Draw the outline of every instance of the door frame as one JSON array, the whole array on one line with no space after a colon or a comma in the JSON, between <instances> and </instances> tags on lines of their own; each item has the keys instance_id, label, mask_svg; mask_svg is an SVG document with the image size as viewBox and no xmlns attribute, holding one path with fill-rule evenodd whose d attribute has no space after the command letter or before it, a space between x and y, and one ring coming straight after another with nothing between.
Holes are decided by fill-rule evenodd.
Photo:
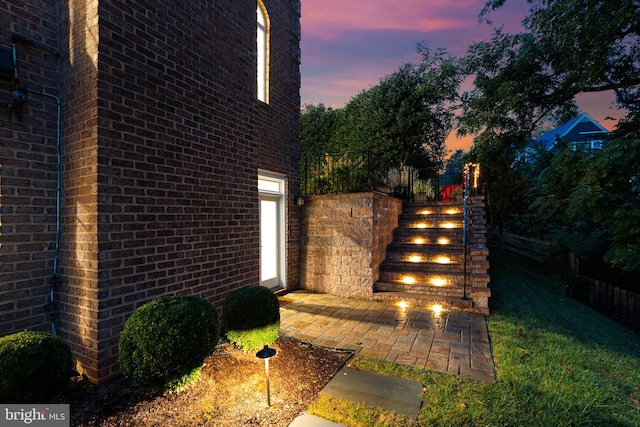
<instances>
[{"instance_id":1,"label":"door frame","mask_svg":"<svg viewBox=\"0 0 640 427\"><path fill-rule=\"evenodd\" d=\"M287 179L285 175L259 170L258 177L259 209L261 209L261 204L262 200L278 201L277 224L277 284L273 286L268 287L273 290L284 289L287 285L286 269L287 263L286 253L287 255L286 228L287 222L286 209ZM260 258L259 262L260 276L260 283L262 286L262 225L260 220Z\"/></svg>"}]
</instances>

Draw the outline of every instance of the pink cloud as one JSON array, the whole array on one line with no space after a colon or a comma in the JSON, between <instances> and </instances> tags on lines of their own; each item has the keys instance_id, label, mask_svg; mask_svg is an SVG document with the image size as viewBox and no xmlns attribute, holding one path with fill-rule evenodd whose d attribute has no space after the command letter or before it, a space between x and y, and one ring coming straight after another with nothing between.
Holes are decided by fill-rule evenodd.
<instances>
[{"instance_id":1,"label":"pink cloud","mask_svg":"<svg viewBox=\"0 0 640 427\"><path fill-rule=\"evenodd\" d=\"M310 35L323 39L332 39L339 37L340 33L346 30L388 30L392 29L409 30L436 31L444 29L467 28L477 23L477 11L469 13L473 0L451 2L447 0L441 1L422 1L408 0L391 2L387 1L337 0L327 0L320 2L305 1L302 5L302 18L303 34Z\"/></svg>"},{"instance_id":2,"label":"pink cloud","mask_svg":"<svg viewBox=\"0 0 640 427\"><path fill-rule=\"evenodd\" d=\"M342 107L354 96L379 82L381 78L395 71L404 63L421 61L416 51L416 44L424 41L431 48L444 48L454 56L463 56L468 46L475 42L489 39L493 31L490 25L479 23L478 15L486 2L482 0L303 0L302 5L302 81L301 96L302 104L314 104L323 103L328 106ZM608 116L619 118L620 112L611 108L612 95L596 94L579 97L579 106L609 130L618 122L604 119ZM488 15L495 27L503 27L506 32L521 32L521 22L529 7L526 2L507 1L503 8ZM472 143L472 137L460 139L453 132L446 141L450 150L461 148L468 149Z\"/></svg>"}]
</instances>

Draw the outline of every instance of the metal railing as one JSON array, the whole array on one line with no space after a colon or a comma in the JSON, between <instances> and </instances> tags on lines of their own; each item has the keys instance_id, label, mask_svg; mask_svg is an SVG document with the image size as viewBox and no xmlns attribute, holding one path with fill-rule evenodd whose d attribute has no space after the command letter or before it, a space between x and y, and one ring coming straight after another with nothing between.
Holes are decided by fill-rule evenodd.
<instances>
[{"instance_id":1,"label":"metal railing","mask_svg":"<svg viewBox=\"0 0 640 427\"><path fill-rule=\"evenodd\" d=\"M327 194L340 194L358 192L375 191L384 193L404 200L417 202L428 201L463 201L464 195L464 172L461 167L444 171L436 169L418 169L411 167L398 167L394 168L382 167L378 158L367 150L341 153L329 154L319 157L306 159L302 164L301 172L302 176L302 191L304 195ZM475 193L478 189L478 176L472 173L474 187L470 185L470 191Z\"/></svg>"},{"instance_id":2,"label":"metal railing","mask_svg":"<svg viewBox=\"0 0 640 427\"><path fill-rule=\"evenodd\" d=\"M301 185L303 194L307 195L322 194L339 194L369 191L373 191L376 186L376 178L372 172L371 154L367 151L353 151L343 153L327 154L321 157L309 158L303 161L301 170L302 180Z\"/></svg>"}]
</instances>

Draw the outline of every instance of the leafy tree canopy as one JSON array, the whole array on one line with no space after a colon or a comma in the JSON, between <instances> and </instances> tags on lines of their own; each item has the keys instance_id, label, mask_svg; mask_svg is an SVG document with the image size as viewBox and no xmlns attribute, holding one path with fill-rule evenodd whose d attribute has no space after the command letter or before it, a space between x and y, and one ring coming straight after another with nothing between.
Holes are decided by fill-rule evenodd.
<instances>
[{"instance_id":1,"label":"leafy tree canopy","mask_svg":"<svg viewBox=\"0 0 640 427\"><path fill-rule=\"evenodd\" d=\"M301 118L301 156L303 159L322 156L326 153L331 153L335 151L340 151L340 148L334 146L333 137L336 131L340 115L340 111L326 106L322 104L315 105L307 104L302 111Z\"/></svg>"},{"instance_id":2,"label":"leafy tree canopy","mask_svg":"<svg viewBox=\"0 0 640 427\"><path fill-rule=\"evenodd\" d=\"M418 64L405 64L392 74L382 78L379 84L354 96L344 108L335 110L322 106L306 106L302 116L303 131L301 140L303 153L317 156L325 153L366 150L374 154L383 169L405 165L424 167L431 165L441 165L444 160L445 150L444 141L452 129L453 107L461 77L457 63L442 50L432 51L420 44L417 49L422 56L422 62Z\"/></svg>"},{"instance_id":3,"label":"leafy tree canopy","mask_svg":"<svg viewBox=\"0 0 640 427\"><path fill-rule=\"evenodd\" d=\"M639 109L638 91L640 84L640 3L634 0L555 0L546 2L527 0L532 8L523 23L525 31L514 35L504 34L500 29L496 31L491 41L472 44L465 60L466 73L475 76L474 89L465 94L465 104L461 123L463 132L498 131L502 133L517 132L532 132L542 120L574 103L576 94L615 90L619 106L631 111ZM480 15L486 19L491 11L503 6L507 0L489 0Z\"/></svg>"},{"instance_id":4,"label":"leafy tree canopy","mask_svg":"<svg viewBox=\"0 0 640 427\"><path fill-rule=\"evenodd\" d=\"M474 88L463 95L463 107L460 119L461 133L479 133L472 154L481 161L490 181L488 198L490 212L498 212L501 219L514 214L516 201L531 197L533 210L546 222L546 227L566 242L579 237L588 243L592 255L624 270L640 271L640 195L638 183L640 167L640 103L638 90L640 86L640 3L633 0L554 0L544 2L529 0L530 12L523 22L525 32L513 35L496 30L491 41L472 45L463 61L465 73L474 77ZM569 145L552 156L537 156L541 163L536 166L518 164L518 154L543 127L556 120L563 122L576 114L575 97L580 93L615 91L618 106L627 112L603 150L593 153L572 150ZM480 16L486 19L491 11L503 6L506 0L489 0ZM523 190L519 196L504 190L518 187Z\"/></svg>"}]
</instances>

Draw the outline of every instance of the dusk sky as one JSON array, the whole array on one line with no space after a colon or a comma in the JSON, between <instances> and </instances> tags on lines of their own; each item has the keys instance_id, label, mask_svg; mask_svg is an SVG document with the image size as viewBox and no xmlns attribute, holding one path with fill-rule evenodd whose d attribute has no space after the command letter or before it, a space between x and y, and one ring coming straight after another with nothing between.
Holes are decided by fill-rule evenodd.
<instances>
[{"instance_id":1,"label":"dusk sky","mask_svg":"<svg viewBox=\"0 0 640 427\"><path fill-rule=\"evenodd\" d=\"M394 72L403 64L409 62L418 63L420 58L416 51L417 44L423 42L431 49L444 48L454 56L459 57L464 55L468 46L474 42L488 40L492 33L492 26L478 21L479 13L485 4L483 0L302 0L302 72L301 105L322 103L335 108L343 107L353 96L379 83L381 78ZM620 113L612 107L613 95L609 93L579 97L579 107L606 128L611 129L617 121L605 120L607 116L619 117ZM504 26L505 31L512 33L521 30L521 22L530 7L525 0L509 0L503 8L489 15L494 27ZM458 139L452 134L447 140L449 150L460 148L468 149L473 138Z\"/></svg>"}]
</instances>

